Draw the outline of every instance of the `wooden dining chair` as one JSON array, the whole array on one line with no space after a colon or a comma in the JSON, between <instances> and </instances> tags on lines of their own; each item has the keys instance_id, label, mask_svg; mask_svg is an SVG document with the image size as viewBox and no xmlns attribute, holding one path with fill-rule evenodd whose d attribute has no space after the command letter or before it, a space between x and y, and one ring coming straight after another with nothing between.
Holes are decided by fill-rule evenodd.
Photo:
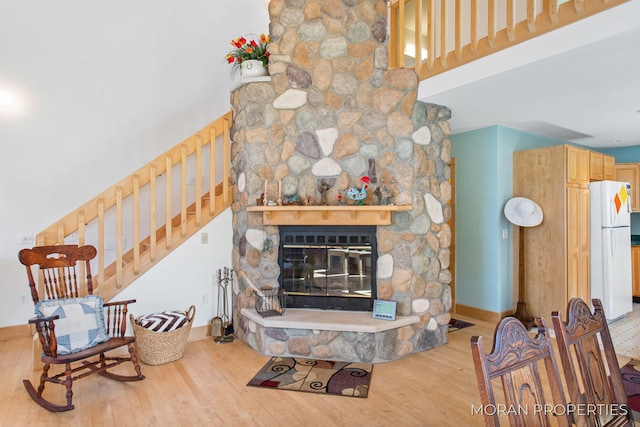
<instances>
[{"instance_id":1,"label":"wooden dining chair","mask_svg":"<svg viewBox=\"0 0 640 427\"><path fill-rule=\"evenodd\" d=\"M629 407L621 373L600 299L593 299L594 313L581 298L572 298L567 307L567 321L563 322L557 310L552 313L553 325L571 402L578 409L575 413L576 424L580 426L626 426L633 427L634 423L631 411Z\"/></svg>"},{"instance_id":2,"label":"wooden dining chair","mask_svg":"<svg viewBox=\"0 0 640 427\"><path fill-rule=\"evenodd\" d=\"M565 427L571 425L571 417L566 410L567 406L557 366L545 323L542 319L534 319L539 331L535 337L529 334L524 324L514 317L506 317L497 326L494 338L493 348L490 354L484 353L482 336L471 337L471 347L482 407L474 409L484 415L485 426L500 426L500 416L512 426L545 426L556 425ZM495 397L497 393L502 393L499 400ZM497 385L498 379L501 379L501 387ZM544 376L540 372L547 372Z\"/></svg>"},{"instance_id":3,"label":"wooden dining chair","mask_svg":"<svg viewBox=\"0 0 640 427\"><path fill-rule=\"evenodd\" d=\"M43 367L37 391L28 379L22 382L33 400L49 411L60 412L74 409L72 385L74 381L96 373L116 381L136 381L144 379L135 353L133 336L126 336L128 306L136 300L103 303L100 297L93 294L93 279L91 275L90 260L96 256L96 249L92 246L62 245L58 246L43 246L20 250L19 261L26 266L30 291L35 306L36 316L28 321L35 326L43 352L41 356ZM60 405L45 399L43 395L46 383L63 385L66 389L66 404ZM125 362L132 362L135 373L131 375L123 375L111 372L110 369ZM120 351L107 356L107 352L123 347L129 352ZM40 290L35 278L39 276L44 280ZM64 370L52 369L52 365L61 365Z\"/></svg>"}]
</instances>

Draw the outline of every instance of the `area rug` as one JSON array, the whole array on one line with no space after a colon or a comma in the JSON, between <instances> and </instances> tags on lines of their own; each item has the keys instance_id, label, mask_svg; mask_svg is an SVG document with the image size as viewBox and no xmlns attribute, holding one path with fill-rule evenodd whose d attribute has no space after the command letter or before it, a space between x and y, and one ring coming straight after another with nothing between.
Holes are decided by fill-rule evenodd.
<instances>
[{"instance_id":1,"label":"area rug","mask_svg":"<svg viewBox=\"0 0 640 427\"><path fill-rule=\"evenodd\" d=\"M475 324L468 322L452 318L451 319L449 323L449 332L453 332L470 326L472 326Z\"/></svg>"},{"instance_id":2,"label":"area rug","mask_svg":"<svg viewBox=\"0 0 640 427\"><path fill-rule=\"evenodd\" d=\"M621 368L621 372L628 400L629 406L634 412L640 412L640 360L633 359Z\"/></svg>"},{"instance_id":3,"label":"area rug","mask_svg":"<svg viewBox=\"0 0 640 427\"><path fill-rule=\"evenodd\" d=\"M367 397L372 373L373 365L369 363L360 363L340 362L310 359L286 357L272 357L270 361L261 369L247 385L251 386L335 395L365 398Z\"/></svg>"}]
</instances>

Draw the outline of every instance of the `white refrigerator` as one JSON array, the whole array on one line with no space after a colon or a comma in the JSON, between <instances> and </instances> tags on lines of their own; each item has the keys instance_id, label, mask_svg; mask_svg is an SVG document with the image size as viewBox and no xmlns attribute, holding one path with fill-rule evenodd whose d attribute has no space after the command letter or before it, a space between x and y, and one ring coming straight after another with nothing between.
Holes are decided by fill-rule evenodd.
<instances>
[{"instance_id":1,"label":"white refrigerator","mask_svg":"<svg viewBox=\"0 0 640 427\"><path fill-rule=\"evenodd\" d=\"M628 183L612 181L601 181L589 183L590 199L590 282L591 298L599 298L602 302L605 315L609 322L624 316L633 310L631 260L630 205L630 187Z\"/></svg>"}]
</instances>

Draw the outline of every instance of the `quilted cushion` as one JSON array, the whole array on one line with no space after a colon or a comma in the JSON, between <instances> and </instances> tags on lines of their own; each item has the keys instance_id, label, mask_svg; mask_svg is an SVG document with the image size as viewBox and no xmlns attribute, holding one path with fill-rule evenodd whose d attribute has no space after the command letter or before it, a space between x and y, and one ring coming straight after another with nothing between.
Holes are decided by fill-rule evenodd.
<instances>
[{"instance_id":1,"label":"quilted cushion","mask_svg":"<svg viewBox=\"0 0 640 427\"><path fill-rule=\"evenodd\" d=\"M136 318L136 323L144 328L159 332L171 331L179 328L188 323L189 320L186 312L182 311L164 311L164 312L145 315L140 316Z\"/></svg>"},{"instance_id":2,"label":"quilted cushion","mask_svg":"<svg viewBox=\"0 0 640 427\"><path fill-rule=\"evenodd\" d=\"M67 298L41 301L36 304L35 311L37 316L49 316L58 315L59 319L55 320L55 331L58 347L58 354L68 354L89 348L99 343L107 341L109 337L106 332L103 314L103 300L98 296L87 296L83 298Z\"/></svg>"}]
</instances>

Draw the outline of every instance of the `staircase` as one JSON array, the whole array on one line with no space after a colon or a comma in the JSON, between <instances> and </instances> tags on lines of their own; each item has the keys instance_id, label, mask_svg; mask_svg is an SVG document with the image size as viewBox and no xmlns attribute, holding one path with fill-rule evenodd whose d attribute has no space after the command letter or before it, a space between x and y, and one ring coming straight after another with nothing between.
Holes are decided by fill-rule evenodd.
<instances>
[{"instance_id":1,"label":"staircase","mask_svg":"<svg viewBox=\"0 0 640 427\"><path fill-rule=\"evenodd\" d=\"M230 139L229 130L232 124L232 113L228 112L208 125L36 235L36 245L87 244L96 246L98 254L91 266L98 283L96 291L106 302L129 285L201 228L231 205L232 189L230 182Z\"/></svg>"}]
</instances>

